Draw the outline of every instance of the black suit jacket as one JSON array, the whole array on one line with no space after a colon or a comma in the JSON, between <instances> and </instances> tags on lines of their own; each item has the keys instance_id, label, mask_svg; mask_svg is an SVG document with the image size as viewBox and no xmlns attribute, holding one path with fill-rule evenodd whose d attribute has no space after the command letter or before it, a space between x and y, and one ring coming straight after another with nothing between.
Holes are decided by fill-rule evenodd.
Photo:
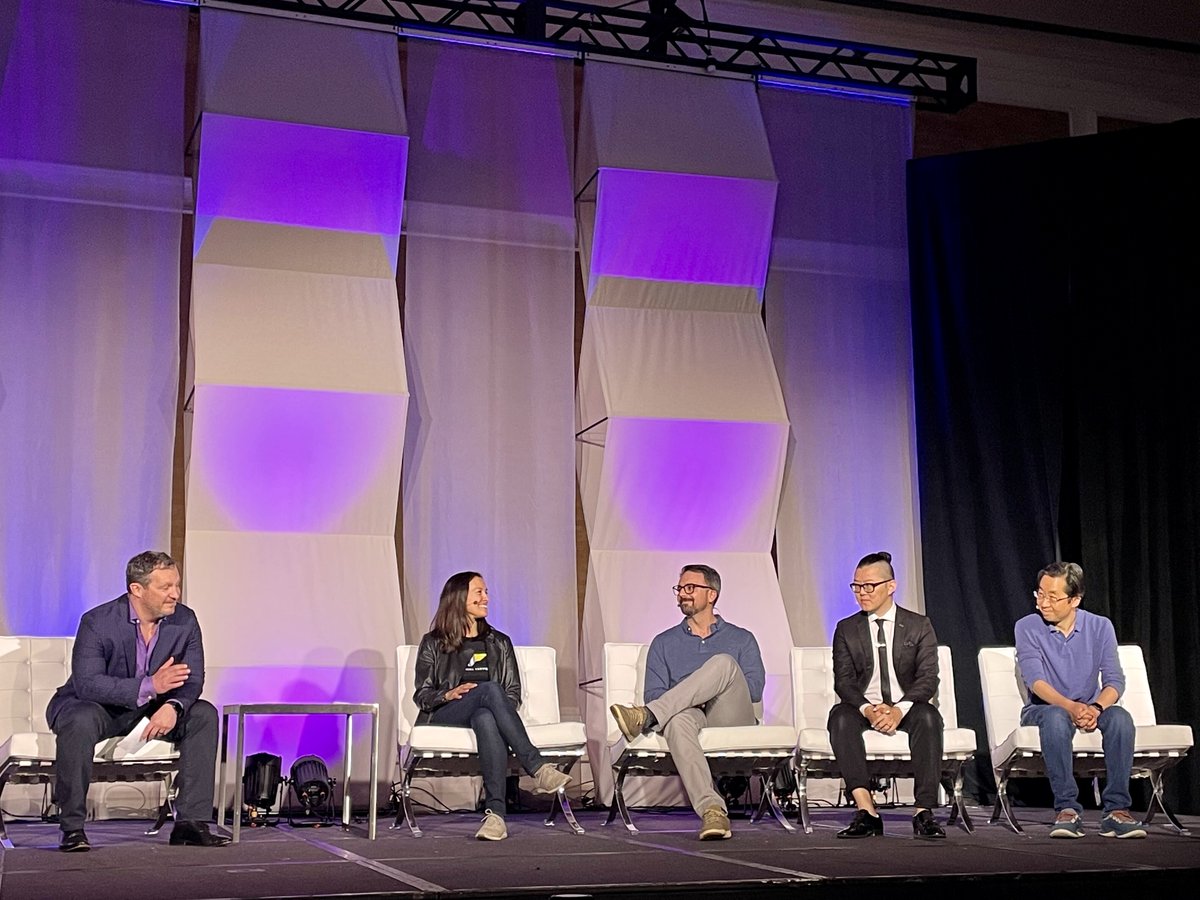
<instances>
[{"instance_id":1,"label":"black suit jacket","mask_svg":"<svg viewBox=\"0 0 1200 900\"><path fill-rule=\"evenodd\" d=\"M72 673L67 682L56 691L47 708L47 719L52 728L57 714L70 699L92 700L110 708L128 710L136 709L143 673L137 671L136 625L130 623L130 600L126 594L88 611L82 616L72 653ZM178 700L185 714L202 693L204 680L204 658L201 632L195 613L186 606L178 605L174 614L161 619L157 641L148 666L151 675L171 656L176 663L186 663L191 669L188 680L178 688L157 697L151 705L159 705L168 700Z\"/></svg>"},{"instance_id":2,"label":"black suit jacket","mask_svg":"<svg viewBox=\"0 0 1200 900\"><path fill-rule=\"evenodd\" d=\"M891 645L892 660L903 695L894 701L931 702L938 692L939 679L938 672L937 641L930 619L897 606L894 635ZM858 708L869 702L863 694L869 684L877 661L877 653L871 633L870 616L860 612L838 622L833 640L833 658L835 691L841 700Z\"/></svg>"}]
</instances>

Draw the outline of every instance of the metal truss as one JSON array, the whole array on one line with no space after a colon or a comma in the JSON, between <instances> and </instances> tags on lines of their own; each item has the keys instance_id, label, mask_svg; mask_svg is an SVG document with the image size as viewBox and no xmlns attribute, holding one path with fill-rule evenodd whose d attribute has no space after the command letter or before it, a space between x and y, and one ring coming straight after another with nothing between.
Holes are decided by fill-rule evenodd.
<instances>
[{"instance_id":1,"label":"metal truss","mask_svg":"<svg viewBox=\"0 0 1200 900\"><path fill-rule=\"evenodd\" d=\"M842 41L710 22L679 9L679 0L638 0L616 7L557 0L191 0L191 5L252 8L307 18L327 18L370 27L386 27L400 34L458 37L479 41L542 48L571 55L607 57L751 78L764 82L838 91L862 92L908 100L923 108L954 112L974 102L977 95L975 58Z\"/></svg>"}]
</instances>

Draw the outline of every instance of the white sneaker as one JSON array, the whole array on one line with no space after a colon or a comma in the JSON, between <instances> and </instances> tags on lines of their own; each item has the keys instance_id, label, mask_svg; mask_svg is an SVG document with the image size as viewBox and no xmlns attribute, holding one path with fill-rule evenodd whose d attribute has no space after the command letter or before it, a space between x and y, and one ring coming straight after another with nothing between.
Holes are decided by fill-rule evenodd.
<instances>
[{"instance_id":1,"label":"white sneaker","mask_svg":"<svg viewBox=\"0 0 1200 900\"><path fill-rule=\"evenodd\" d=\"M487 810L482 823L475 836L479 840L499 841L507 838L508 834L504 818L491 810Z\"/></svg>"}]
</instances>

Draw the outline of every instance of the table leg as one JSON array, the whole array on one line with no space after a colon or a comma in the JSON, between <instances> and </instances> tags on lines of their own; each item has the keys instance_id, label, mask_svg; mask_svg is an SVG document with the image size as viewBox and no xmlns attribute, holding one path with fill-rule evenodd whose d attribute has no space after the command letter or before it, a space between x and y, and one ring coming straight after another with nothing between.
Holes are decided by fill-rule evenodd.
<instances>
[{"instance_id":1,"label":"table leg","mask_svg":"<svg viewBox=\"0 0 1200 900\"><path fill-rule=\"evenodd\" d=\"M217 816L217 826L223 829L225 822L225 811L227 772L228 738L229 715L226 713L222 715L220 765L220 775L219 794Z\"/></svg>"},{"instance_id":2,"label":"table leg","mask_svg":"<svg viewBox=\"0 0 1200 900\"><path fill-rule=\"evenodd\" d=\"M237 719L237 731L234 788L234 801L232 813L232 841L235 845L240 842L241 814L244 803L244 750L245 714L239 711Z\"/></svg>"},{"instance_id":3,"label":"table leg","mask_svg":"<svg viewBox=\"0 0 1200 900\"><path fill-rule=\"evenodd\" d=\"M350 783L351 771L352 741L352 714L346 714L345 721L344 762L343 773L343 798L342 821L344 828L349 828L351 821Z\"/></svg>"},{"instance_id":4,"label":"table leg","mask_svg":"<svg viewBox=\"0 0 1200 900\"><path fill-rule=\"evenodd\" d=\"M368 826L368 838L372 841L376 839L377 824L378 782L379 721L379 714L377 708L371 712L372 728L370 762Z\"/></svg>"}]
</instances>

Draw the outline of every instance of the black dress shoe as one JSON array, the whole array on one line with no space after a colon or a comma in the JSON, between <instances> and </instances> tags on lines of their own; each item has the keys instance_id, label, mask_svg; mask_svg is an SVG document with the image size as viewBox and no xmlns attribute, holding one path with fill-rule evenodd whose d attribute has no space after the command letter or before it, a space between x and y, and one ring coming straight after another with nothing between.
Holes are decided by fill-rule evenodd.
<instances>
[{"instance_id":1,"label":"black dress shoe","mask_svg":"<svg viewBox=\"0 0 1200 900\"><path fill-rule=\"evenodd\" d=\"M935 820L930 810L923 810L914 816L912 820L914 837L925 839L943 839L947 837L944 830Z\"/></svg>"},{"instance_id":2,"label":"black dress shoe","mask_svg":"<svg viewBox=\"0 0 1200 900\"><path fill-rule=\"evenodd\" d=\"M206 823L181 821L176 823L172 830L169 841L169 845L179 845L213 847L220 847L230 844L230 838L210 832Z\"/></svg>"},{"instance_id":3,"label":"black dress shoe","mask_svg":"<svg viewBox=\"0 0 1200 900\"><path fill-rule=\"evenodd\" d=\"M858 809L850 825L836 834L836 838L851 839L864 838L883 835L883 821L880 816L872 815L864 810Z\"/></svg>"},{"instance_id":4,"label":"black dress shoe","mask_svg":"<svg viewBox=\"0 0 1200 900\"><path fill-rule=\"evenodd\" d=\"M59 850L63 852L85 852L90 850L90 844L84 830L78 829L65 832L62 837L59 847Z\"/></svg>"}]
</instances>

